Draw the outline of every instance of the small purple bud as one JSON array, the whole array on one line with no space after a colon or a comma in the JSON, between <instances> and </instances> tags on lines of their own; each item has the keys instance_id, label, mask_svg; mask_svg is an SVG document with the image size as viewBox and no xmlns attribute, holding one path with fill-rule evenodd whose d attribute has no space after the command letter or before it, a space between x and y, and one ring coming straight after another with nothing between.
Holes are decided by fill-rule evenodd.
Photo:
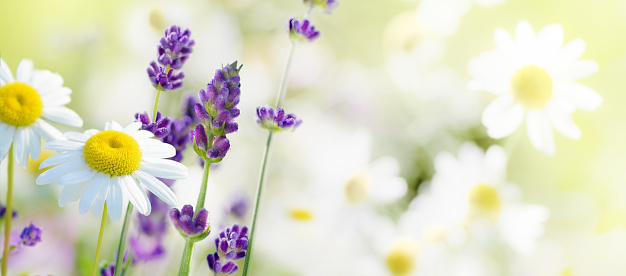
<instances>
[{"instance_id":1,"label":"small purple bud","mask_svg":"<svg viewBox=\"0 0 626 276\"><path fill-rule=\"evenodd\" d=\"M37 243L42 241L41 238L42 230L31 223L28 227L24 228L20 236L21 239L23 244L29 246L35 246Z\"/></svg>"},{"instance_id":2,"label":"small purple bud","mask_svg":"<svg viewBox=\"0 0 626 276\"><path fill-rule=\"evenodd\" d=\"M208 211L203 208L199 211L195 218L193 218L194 214L193 207L190 205L186 205L182 207L182 212L175 208L170 210L170 219L175 227L183 237L195 238L199 237L202 239L208 235L209 226L208 219ZM201 235L206 234L203 236Z\"/></svg>"},{"instance_id":3,"label":"small purple bud","mask_svg":"<svg viewBox=\"0 0 626 276\"><path fill-rule=\"evenodd\" d=\"M285 111L281 108L277 108L276 111L271 107L257 107L257 123L259 123L261 127L270 130L274 132L279 132L289 130L295 130L295 128L301 124L302 120L298 119L293 113L285 116Z\"/></svg>"}]
</instances>

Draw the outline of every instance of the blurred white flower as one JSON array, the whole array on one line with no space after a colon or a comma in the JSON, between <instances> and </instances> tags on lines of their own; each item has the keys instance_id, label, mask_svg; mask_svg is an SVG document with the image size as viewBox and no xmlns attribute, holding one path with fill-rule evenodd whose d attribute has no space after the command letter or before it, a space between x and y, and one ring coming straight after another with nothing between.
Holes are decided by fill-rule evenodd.
<instances>
[{"instance_id":1,"label":"blurred white flower","mask_svg":"<svg viewBox=\"0 0 626 276\"><path fill-rule=\"evenodd\" d=\"M579 60L587 45L580 39L573 40L562 46L564 33L561 25L547 25L536 36L529 22L521 21L517 24L515 39L503 29L496 29L494 35L496 50L484 53L469 62L468 70L475 79L468 85L470 89L487 91L499 96L484 109L482 123L487 127L488 135L493 138L498 139L508 136L518 128L526 114L526 124L528 136L533 146L548 155L553 156L555 152L552 127L565 136L571 139L579 139L582 133L571 118L571 113L577 108L585 110L594 110L602 104L602 97L590 88L575 81L595 73L598 69L597 63L590 60Z\"/></svg>"},{"instance_id":2,"label":"blurred white flower","mask_svg":"<svg viewBox=\"0 0 626 276\"><path fill-rule=\"evenodd\" d=\"M421 0L417 9L417 18L419 25L426 29L437 33L443 36L452 36L459 28L461 19L470 9L473 3L475 3L483 7L490 7L504 3L507 0Z\"/></svg>"}]
</instances>

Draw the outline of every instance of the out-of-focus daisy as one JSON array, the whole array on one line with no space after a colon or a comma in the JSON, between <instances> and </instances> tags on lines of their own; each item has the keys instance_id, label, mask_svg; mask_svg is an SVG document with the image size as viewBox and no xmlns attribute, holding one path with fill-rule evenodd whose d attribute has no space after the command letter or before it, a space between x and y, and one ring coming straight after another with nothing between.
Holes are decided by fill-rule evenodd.
<instances>
[{"instance_id":1,"label":"out-of-focus daisy","mask_svg":"<svg viewBox=\"0 0 626 276\"><path fill-rule=\"evenodd\" d=\"M449 36L454 34L459 29L461 18L471 9L473 2L483 7L491 7L496 5L503 4L507 0L421 0L417 9L417 21L419 25L425 29L439 34L443 36Z\"/></svg>"},{"instance_id":2,"label":"out-of-focus daisy","mask_svg":"<svg viewBox=\"0 0 626 276\"><path fill-rule=\"evenodd\" d=\"M403 223L417 225L414 232L429 234L440 233L448 235L451 229L458 229L459 225L467 230L467 238L491 243L500 239L515 252L525 254L532 252L535 246L535 239L543 235L543 223L548 217L548 210L542 206L520 202L521 192L519 188L506 180L506 154L500 146L492 146L485 153L472 143L465 143L459 151L458 158L447 152L441 153L435 158L435 165L436 173L433 177L430 188L425 194L431 197L430 200L437 202L447 210L442 216L448 220L437 220L440 225L432 225L440 228L418 228L428 224L418 224L419 221L429 217L426 213L430 210L433 216L432 209L423 205L422 200L423 195L418 195L411 206L415 214L403 218ZM484 235L488 229L493 229L497 237ZM454 246L463 246L461 242ZM442 211L437 207L436 212ZM464 239L454 239L460 241Z\"/></svg>"},{"instance_id":3,"label":"out-of-focus daisy","mask_svg":"<svg viewBox=\"0 0 626 276\"><path fill-rule=\"evenodd\" d=\"M44 148L61 152L61 153L43 161L41 168L58 165L42 173L36 180L36 184L47 184L55 182L63 186L58 203L63 206L70 202L80 199L79 212L84 215L90 208L95 215L100 215L106 200L111 219L117 221L121 218L123 209L129 200L141 214L148 215L151 211L151 205L140 183L161 199L173 207L178 203L176 197L170 188L157 178L174 179L186 178L188 173L187 168L178 162L167 159L175 155L176 151L173 146L151 138L154 134L145 130L140 130L141 122L133 123L124 128L114 121L106 124L105 131L88 130L83 133L69 132L64 135L67 139L49 142Z\"/></svg>"},{"instance_id":4,"label":"out-of-focus daisy","mask_svg":"<svg viewBox=\"0 0 626 276\"><path fill-rule=\"evenodd\" d=\"M63 86L63 80L60 75L44 70L34 70L32 61L26 59L22 60L18 66L15 80L5 61L0 58L0 159L5 158L12 144L17 163L24 169L28 163L29 154L36 161L39 157L41 150L41 138L47 141L63 139L62 133L46 121L77 127L81 127L83 123L82 119L73 111L64 106L71 101L70 96L72 91L68 88Z\"/></svg>"},{"instance_id":5,"label":"out-of-focus daisy","mask_svg":"<svg viewBox=\"0 0 626 276\"><path fill-rule=\"evenodd\" d=\"M535 35L529 21L520 21L516 26L515 39L503 29L496 29L494 36L497 49L482 54L469 62L468 70L475 79L468 84L470 89L487 91L499 96L484 109L482 123L487 127L488 135L496 139L508 136L518 128L525 116L528 136L533 146L548 155L554 155L555 149L552 131L552 127L565 136L571 139L579 139L582 134L571 118L571 114L575 109L594 110L602 104L602 97L590 88L575 81L588 76L599 70L597 63L590 60L579 60L585 49L586 45L582 39L575 39L562 46L564 33L561 25L548 25Z\"/></svg>"}]
</instances>

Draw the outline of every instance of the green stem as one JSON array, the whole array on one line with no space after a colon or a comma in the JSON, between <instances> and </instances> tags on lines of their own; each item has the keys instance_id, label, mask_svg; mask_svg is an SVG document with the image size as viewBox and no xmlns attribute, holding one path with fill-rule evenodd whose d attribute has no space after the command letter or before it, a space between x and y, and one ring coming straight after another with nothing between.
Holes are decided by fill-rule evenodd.
<instances>
[{"instance_id":1,"label":"green stem","mask_svg":"<svg viewBox=\"0 0 626 276\"><path fill-rule=\"evenodd\" d=\"M188 240L187 240L185 244L183 255L180 266L179 272L178 276L185 276L189 275L191 259L193 247L194 243L192 241Z\"/></svg>"},{"instance_id":2,"label":"green stem","mask_svg":"<svg viewBox=\"0 0 626 276\"><path fill-rule=\"evenodd\" d=\"M276 102L276 108L281 107L283 104L286 90L288 82L288 77L296 45L293 41L290 46L290 48L288 56L283 74L280 84Z\"/></svg>"},{"instance_id":3,"label":"green stem","mask_svg":"<svg viewBox=\"0 0 626 276\"><path fill-rule=\"evenodd\" d=\"M253 212L252 223L248 237L249 237L249 242L247 252L244 263L243 272L242 276L247 276L252 253L254 242L253 244L256 227L257 218L260 202L267 164L271 143L273 132L269 131L263 159L261 169L255 202L255 206Z\"/></svg>"},{"instance_id":4,"label":"green stem","mask_svg":"<svg viewBox=\"0 0 626 276\"><path fill-rule=\"evenodd\" d=\"M157 111L159 101L161 92L162 92L161 90L157 90L157 94L156 96L154 108L153 112L152 121L156 121Z\"/></svg>"},{"instance_id":5,"label":"green stem","mask_svg":"<svg viewBox=\"0 0 626 276\"><path fill-rule=\"evenodd\" d=\"M104 210L103 208L102 218L100 226L98 242L97 243L97 247L92 272L92 276L95 276L97 272L98 268L98 262L102 243L104 231L107 215L107 206L105 201Z\"/></svg>"},{"instance_id":6,"label":"green stem","mask_svg":"<svg viewBox=\"0 0 626 276\"><path fill-rule=\"evenodd\" d=\"M6 276L7 274L8 263L9 255L9 245L12 220L12 205L13 183L13 171L14 163L13 148L12 144L7 156L8 160L8 165L7 172L8 176L7 183L7 190L6 205L4 231L4 242L3 255L1 269L1 275Z\"/></svg>"},{"instance_id":7,"label":"green stem","mask_svg":"<svg viewBox=\"0 0 626 276\"><path fill-rule=\"evenodd\" d=\"M123 269L123 260L125 247L125 243L128 231L128 229L132 215L133 209L133 205L129 202L125 216L118 246L117 257L115 267L115 276L120 276Z\"/></svg>"}]
</instances>

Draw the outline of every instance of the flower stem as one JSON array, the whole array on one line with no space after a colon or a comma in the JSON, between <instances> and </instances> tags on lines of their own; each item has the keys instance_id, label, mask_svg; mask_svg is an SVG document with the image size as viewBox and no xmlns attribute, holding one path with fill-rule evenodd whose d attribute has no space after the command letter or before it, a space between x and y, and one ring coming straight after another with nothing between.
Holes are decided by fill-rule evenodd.
<instances>
[{"instance_id":1,"label":"flower stem","mask_svg":"<svg viewBox=\"0 0 626 276\"><path fill-rule=\"evenodd\" d=\"M10 235L11 230L12 216L12 205L13 183L13 169L14 163L13 148L12 144L7 156L8 160L8 165L7 172L8 176L7 183L7 190L6 205L4 231L4 240L3 255L1 267L1 275L6 276L8 267Z\"/></svg>"},{"instance_id":2,"label":"flower stem","mask_svg":"<svg viewBox=\"0 0 626 276\"><path fill-rule=\"evenodd\" d=\"M156 120L158 104L159 103L160 95L162 91L161 90L157 90L157 94L156 96L154 108L153 113L152 120L154 121Z\"/></svg>"},{"instance_id":3,"label":"flower stem","mask_svg":"<svg viewBox=\"0 0 626 276\"><path fill-rule=\"evenodd\" d=\"M243 276L248 276L249 265L251 261L251 257L254 243L253 244L254 234L256 229L256 225L259 206L260 202L267 164L271 143L273 133L270 129L268 136L263 158L257 191L255 202L255 206L253 212L252 223L248 237L249 237L249 240L247 252L244 263L243 272Z\"/></svg>"},{"instance_id":4,"label":"flower stem","mask_svg":"<svg viewBox=\"0 0 626 276\"><path fill-rule=\"evenodd\" d=\"M124 250L129 225L133 210L133 205L129 202L125 216L118 246L116 263L115 266L115 276L120 276L123 269L123 264Z\"/></svg>"},{"instance_id":5,"label":"flower stem","mask_svg":"<svg viewBox=\"0 0 626 276\"><path fill-rule=\"evenodd\" d=\"M103 212L102 215L101 225L100 223L99 237L98 239L96 252L92 272L92 276L95 276L97 272L98 264L99 257L103 238L104 230L105 225L107 216L107 206L105 201Z\"/></svg>"},{"instance_id":6,"label":"flower stem","mask_svg":"<svg viewBox=\"0 0 626 276\"><path fill-rule=\"evenodd\" d=\"M185 276L189 275L191 260L192 252L194 243L190 240L187 240L185 244L185 248L184 249L180 267L178 276Z\"/></svg>"},{"instance_id":7,"label":"flower stem","mask_svg":"<svg viewBox=\"0 0 626 276\"><path fill-rule=\"evenodd\" d=\"M288 82L288 77L296 45L293 41L290 46L290 48L288 56L283 74L279 88L279 89L276 102L276 108L281 107L283 104L286 90Z\"/></svg>"}]
</instances>

